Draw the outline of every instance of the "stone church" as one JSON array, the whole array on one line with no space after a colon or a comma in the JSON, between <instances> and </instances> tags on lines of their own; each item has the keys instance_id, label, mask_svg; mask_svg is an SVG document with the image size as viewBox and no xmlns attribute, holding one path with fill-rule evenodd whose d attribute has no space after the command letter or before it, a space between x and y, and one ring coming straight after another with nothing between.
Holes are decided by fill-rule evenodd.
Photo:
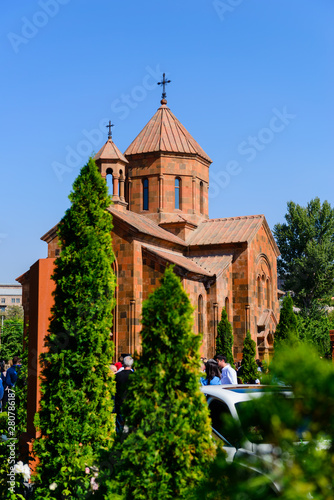
<instances>
[{"instance_id":1,"label":"stone church","mask_svg":"<svg viewBox=\"0 0 334 500\"><path fill-rule=\"evenodd\" d=\"M210 219L208 200L210 158L170 110L164 93L160 107L122 155L109 134L108 139L96 155L95 159L102 177L112 176L113 204L108 209L112 215L114 227L112 236L115 255L114 270L117 277L116 302L112 335L116 350L115 359L123 353L133 353L140 348L140 323L142 303L157 286L166 266L172 263L194 307L194 331L203 334L202 355L211 358L215 352L215 339L222 309L226 308L234 332L234 356L237 361L242 358L243 342L248 329L255 340L259 359L268 358L273 351L273 336L279 317L276 262L279 252L264 215L255 215ZM56 226L40 238L48 244L47 258L38 260L18 281L22 284L26 322L29 321L29 373L35 380L35 409L37 402L39 366L36 360L43 349L43 339L48 327L54 284L51 278L55 258L59 253Z\"/></svg>"}]
</instances>

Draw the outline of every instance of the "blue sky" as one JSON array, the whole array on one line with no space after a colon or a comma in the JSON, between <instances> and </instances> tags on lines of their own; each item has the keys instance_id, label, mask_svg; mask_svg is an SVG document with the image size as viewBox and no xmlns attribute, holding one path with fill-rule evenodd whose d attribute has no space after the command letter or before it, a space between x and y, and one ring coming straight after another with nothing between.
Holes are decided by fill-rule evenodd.
<instances>
[{"instance_id":1,"label":"blue sky","mask_svg":"<svg viewBox=\"0 0 334 500\"><path fill-rule=\"evenodd\" d=\"M68 197L74 180L92 152L97 152L107 138L106 120L114 123L113 140L123 153L159 106L162 89L156 85L164 71L173 82L167 88L168 106L213 160L210 170L210 217L228 217L264 213L271 228L283 220L289 199L304 205L316 196L333 204L334 171L333 167L334 5L332 0L169 0L163 2L155 0L118 2L103 0L19 0L2 4L1 42L2 76L0 81L1 97L1 198L0 245L1 265L0 282L13 282L37 260L47 256L47 246L39 238L59 221L69 206Z\"/></svg>"}]
</instances>

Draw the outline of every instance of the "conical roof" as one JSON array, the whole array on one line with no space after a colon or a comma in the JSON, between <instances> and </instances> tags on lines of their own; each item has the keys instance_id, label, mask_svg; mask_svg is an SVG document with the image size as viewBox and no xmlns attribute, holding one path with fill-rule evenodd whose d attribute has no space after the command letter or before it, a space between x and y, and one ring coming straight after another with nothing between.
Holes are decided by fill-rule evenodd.
<instances>
[{"instance_id":1,"label":"conical roof","mask_svg":"<svg viewBox=\"0 0 334 500\"><path fill-rule=\"evenodd\" d=\"M117 147L114 143L110 137L107 141L98 152L94 157L94 160L108 160L121 161L125 163L128 163L127 159L124 156Z\"/></svg>"},{"instance_id":2,"label":"conical roof","mask_svg":"<svg viewBox=\"0 0 334 500\"><path fill-rule=\"evenodd\" d=\"M213 162L185 128L173 114L167 106L167 102L164 98L161 102L162 104L155 114L138 135L124 153L124 155L129 156L146 153L153 153L160 152L182 154L198 156L210 163Z\"/></svg>"}]
</instances>

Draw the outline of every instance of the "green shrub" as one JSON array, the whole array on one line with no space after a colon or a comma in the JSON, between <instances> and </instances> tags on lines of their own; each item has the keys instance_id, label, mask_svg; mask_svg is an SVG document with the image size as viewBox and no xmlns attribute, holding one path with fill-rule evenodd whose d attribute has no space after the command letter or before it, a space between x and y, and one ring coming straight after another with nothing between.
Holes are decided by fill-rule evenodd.
<instances>
[{"instance_id":1,"label":"green shrub","mask_svg":"<svg viewBox=\"0 0 334 500\"><path fill-rule=\"evenodd\" d=\"M242 361L241 366L238 372L238 377L246 384L255 383L255 381L258 377L259 373L257 369L258 368L255 360L256 352L256 343L252 339L249 331L247 331L246 336L244 340L243 351L243 357Z\"/></svg>"},{"instance_id":2,"label":"green shrub","mask_svg":"<svg viewBox=\"0 0 334 500\"><path fill-rule=\"evenodd\" d=\"M7 362L12 359L16 355L21 355L23 348L23 320L17 318L13 319L4 319L1 335L0 358L1 360L5 360Z\"/></svg>"},{"instance_id":3,"label":"green shrub","mask_svg":"<svg viewBox=\"0 0 334 500\"><path fill-rule=\"evenodd\" d=\"M217 326L216 351L217 354L223 355L227 357L227 362L234 368L233 345L234 340L233 339L233 331L232 326L228 319L227 313L225 308L222 308L221 319Z\"/></svg>"},{"instance_id":4,"label":"green shrub","mask_svg":"<svg viewBox=\"0 0 334 500\"><path fill-rule=\"evenodd\" d=\"M299 336L301 341L314 347L318 352L321 357L331 358L331 349L329 333L330 327L330 321L326 311L317 304L313 303L310 309L300 311L297 316Z\"/></svg>"},{"instance_id":5,"label":"green shrub","mask_svg":"<svg viewBox=\"0 0 334 500\"><path fill-rule=\"evenodd\" d=\"M106 209L111 203L106 184L98 172L95 162L91 158L74 183L70 199L72 204L59 224L58 233L61 246L61 255L57 258L53 279L56 285L49 332L46 338L47 351L42 357L41 408L34 421L42 436L35 441L34 449L40 460L37 473L35 499L84 498L91 490L91 481L97 481L95 475L113 442L114 436L113 400L114 382L109 369L113 354L113 344L110 339L114 301L115 278L112 271L113 252L111 242L112 219ZM103 485L100 485L99 494L103 496Z\"/></svg>"},{"instance_id":6,"label":"green shrub","mask_svg":"<svg viewBox=\"0 0 334 500\"><path fill-rule=\"evenodd\" d=\"M289 293L283 299L282 306L280 312L280 319L275 331L274 344L275 349L280 348L281 345L289 344L290 345L295 345L298 341L299 334L298 333L298 321L296 316L293 310L293 301Z\"/></svg>"},{"instance_id":7,"label":"green shrub","mask_svg":"<svg viewBox=\"0 0 334 500\"><path fill-rule=\"evenodd\" d=\"M167 268L161 280L161 284L143 305L142 320L142 352L136 363L136 370L131 380L124 411L129 432L122 445L121 466L118 478L126 499L132 500L179 499L186 498L190 489L199 482L204 475L215 451L211 435L210 423L206 401L199 387L199 372L200 362L199 349L201 338L192 331L193 311L187 295L182 288L180 280L173 272L172 268Z\"/></svg>"}]
</instances>

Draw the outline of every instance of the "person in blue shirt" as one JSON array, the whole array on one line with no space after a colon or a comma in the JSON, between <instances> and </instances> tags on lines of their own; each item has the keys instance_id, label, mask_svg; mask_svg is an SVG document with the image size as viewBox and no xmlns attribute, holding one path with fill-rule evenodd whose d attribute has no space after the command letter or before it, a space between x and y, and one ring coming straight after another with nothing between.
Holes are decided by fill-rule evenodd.
<instances>
[{"instance_id":1,"label":"person in blue shirt","mask_svg":"<svg viewBox=\"0 0 334 500\"><path fill-rule=\"evenodd\" d=\"M221 373L217 363L218 362L213 359L209 359L205 364L205 369L206 377L201 377L200 381L202 386L203 385L220 385L221 383Z\"/></svg>"},{"instance_id":2,"label":"person in blue shirt","mask_svg":"<svg viewBox=\"0 0 334 500\"><path fill-rule=\"evenodd\" d=\"M7 370L6 379L6 383L7 387L12 388L15 386L17 379L18 375L18 371L20 367L20 365L18 365L18 356L14 356L12 362L13 360L13 363L11 367Z\"/></svg>"},{"instance_id":3,"label":"person in blue shirt","mask_svg":"<svg viewBox=\"0 0 334 500\"><path fill-rule=\"evenodd\" d=\"M0 376L0 411L2 407L2 400L4 393L4 389L2 379Z\"/></svg>"},{"instance_id":4,"label":"person in blue shirt","mask_svg":"<svg viewBox=\"0 0 334 500\"><path fill-rule=\"evenodd\" d=\"M18 363L19 359L18 356L14 356L12 360L13 363L11 367L7 370L6 375L5 384L5 390L2 402L2 409L4 409L8 401L8 389L13 389L15 386L18 376L19 369L22 367Z\"/></svg>"}]
</instances>

